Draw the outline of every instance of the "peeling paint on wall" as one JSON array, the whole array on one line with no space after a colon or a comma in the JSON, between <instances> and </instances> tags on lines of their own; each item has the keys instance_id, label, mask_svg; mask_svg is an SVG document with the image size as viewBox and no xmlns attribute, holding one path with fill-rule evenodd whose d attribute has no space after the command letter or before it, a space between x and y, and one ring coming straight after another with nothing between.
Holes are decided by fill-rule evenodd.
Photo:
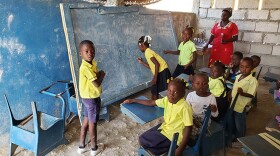
<instances>
[{"instance_id":1,"label":"peeling paint on wall","mask_svg":"<svg viewBox=\"0 0 280 156\"><path fill-rule=\"evenodd\" d=\"M19 54L24 53L26 48L24 44L21 43L17 40L19 39L14 37L11 37L7 38L0 38L0 48L3 48L8 50L10 54L14 54L15 53Z\"/></svg>"},{"instance_id":2,"label":"peeling paint on wall","mask_svg":"<svg viewBox=\"0 0 280 156\"><path fill-rule=\"evenodd\" d=\"M2 81L3 69L0 68L0 83Z\"/></svg>"},{"instance_id":3,"label":"peeling paint on wall","mask_svg":"<svg viewBox=\"0 0 280 156\"><path fill-rule=\"evenodd\" d=\"M8 23L8 28L10 31L10 26L12 22L14 17L13 14L10 14L8 17L8 21L7 19Z\"/></svg>"}]
</instances>

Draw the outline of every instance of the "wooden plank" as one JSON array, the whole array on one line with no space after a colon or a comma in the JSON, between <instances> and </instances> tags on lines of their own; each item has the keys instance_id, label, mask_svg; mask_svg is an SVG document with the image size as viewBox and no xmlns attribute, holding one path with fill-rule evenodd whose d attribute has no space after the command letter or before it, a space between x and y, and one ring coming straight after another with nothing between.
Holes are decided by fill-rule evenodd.
<instances>
[{"instance_id":1,"label":"wooden plank","mask_svg":"<svg viewBox=\"0 0 280 156\"><path fill-rule=\"evenodd\" d=\"M258 135L254 135L252 136L248 136L240 138L238 138L238 140L243 146L245 148L249 151L250 151L250 153L254 155L265 156L279 156L280 154L280 150L279 150L275 147L269 143L261 137ZM279 140L280 138L280 133L276 132L268 132L268 134Z\"/></svg>"},{"instance_id":2,"label":"wooden plank","mask_svg":"<svg viewBox=\"0 0 280 156\"><path fill-rule=\"evenodd\" d=\"M140 124L144 124L160 117L163 116L164 112L164 109L156 106L147 106L140 104L136 103L133 103L129 104L121 104L121 112L126 115L132 119L136 122ZM136 99L147 100L148 100L146 97L142 96L141 96Z\"/></svg>"}]
</instances>

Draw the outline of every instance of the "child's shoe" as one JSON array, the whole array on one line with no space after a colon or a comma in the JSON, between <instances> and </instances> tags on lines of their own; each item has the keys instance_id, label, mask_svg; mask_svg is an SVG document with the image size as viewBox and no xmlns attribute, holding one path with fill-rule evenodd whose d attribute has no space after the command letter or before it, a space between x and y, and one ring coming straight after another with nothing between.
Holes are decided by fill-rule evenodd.
<instances>
[{"instance_id":1,"label":"child's shoe","mask_svg":"<svg viewBox=\"0 0 280 156\"><path fill-rule=\"evenodd\" d=\"M95 150L91 149L91 154L92 156L96 156L98 154L103 151L104 147L104 144L101 143L97 145L97 149Z\"/></svg>"},{"instance_id":2,"label":"child's shoe","mask_svg":"<svg viewBox=\"0 0 280 156\"><path fill-rule=\"evenodd\" d=\"M78 154L82 154L82 153L86 152L86 150L85 146L83 147L78 147L77 152Z\"/></svg>"}]
</instances>

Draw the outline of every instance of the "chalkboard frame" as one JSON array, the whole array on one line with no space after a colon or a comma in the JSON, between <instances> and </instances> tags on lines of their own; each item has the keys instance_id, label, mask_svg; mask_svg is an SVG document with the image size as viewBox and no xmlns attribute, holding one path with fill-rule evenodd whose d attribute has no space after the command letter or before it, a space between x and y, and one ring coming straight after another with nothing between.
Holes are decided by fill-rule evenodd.
<instances>
[{"instance_id":1,"label":"chalkboard frame","mask_svg":"<svg viewBox=\"0 0 280 156\"><path fill-rule=\"evenodd\" d=\"M76 47L75 40L74 29L71 16L71 9L89 9L93 8L94 9L99 8L99 14L102 14L103 12L102 8L109 8L98 4L90 3L61 3L60 6L62 20L64 31L67 46L71 73L73 80L76 96L77 107L79 111L78 111L80 114L81 110L81 100L79 94L78 88L79 62L78 63L79 57L78 48ZM147 81L147 82L139 84L136 86L121 93L120 94L105 98L102 98L102 106L105 106L124 98L128 96L136 93L149 87L150 87L150 81ZM172 17L170 12L164 11L156 11L156 12L152 10L150 11L142 7L136 6L128 8L127 10L129 12L142 11L144 10L143 14L167 14L170 16L169 21L170 23L171 21L173 36L171 37L175 40L171 41L174 42L174 50L176 50L178 46L178 44L175 32L173 26L173 22ZM118 13L127 12L123 11L123 7L110 7L109 11L106 9L106 14L111 13ZM171 71L173 71L175 67L172 67Z\"/></svg>"}]
</instances>

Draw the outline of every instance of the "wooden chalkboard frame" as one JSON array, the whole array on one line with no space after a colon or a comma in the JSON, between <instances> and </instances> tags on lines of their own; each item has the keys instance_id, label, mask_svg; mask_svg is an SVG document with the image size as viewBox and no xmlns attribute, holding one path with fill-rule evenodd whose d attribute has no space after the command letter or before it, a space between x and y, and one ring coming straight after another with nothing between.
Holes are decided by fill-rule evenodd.
<instances>
[{"instance_id":1,"label":"wooden chalkboard frame","mask_svg":"<svg viewBox=\"0 0 280 156\"><path fill-rule=\"evenodd\" d=\"M79 113L79 117L81 117L81 100L79 95L78 86L79 64L79 58L78 47L76 47L75 40L74 29L71 16L71 9L94 9L98 8L99 14L104 14L102 13L110 14L126 12L138 12L142 14L168 14L170 15L169 22L171 22L174 41L174 47L178 48L178 44L175 32L173 26L173 21L170 13L165 11L156 11L156 12L152 10L150 11L141 7L138 6L126 8L125 10L121 7L110 7L110 9L105 9L105 11L101 8L107 8L109 7L105 7L98 4L90 3L61 3L60 8L62 20L65 36L67 47L70 66L71 73L75 90L76 96L77 108ZM102 98L101 100L102 102L102 106L105 106L124 98L128 96L150 87L150 81L146 82L138 85L130 89L126 90L126 92L106 98ZM173 70L172 68L171 71Z\"/></svg>"}]
</instances>

